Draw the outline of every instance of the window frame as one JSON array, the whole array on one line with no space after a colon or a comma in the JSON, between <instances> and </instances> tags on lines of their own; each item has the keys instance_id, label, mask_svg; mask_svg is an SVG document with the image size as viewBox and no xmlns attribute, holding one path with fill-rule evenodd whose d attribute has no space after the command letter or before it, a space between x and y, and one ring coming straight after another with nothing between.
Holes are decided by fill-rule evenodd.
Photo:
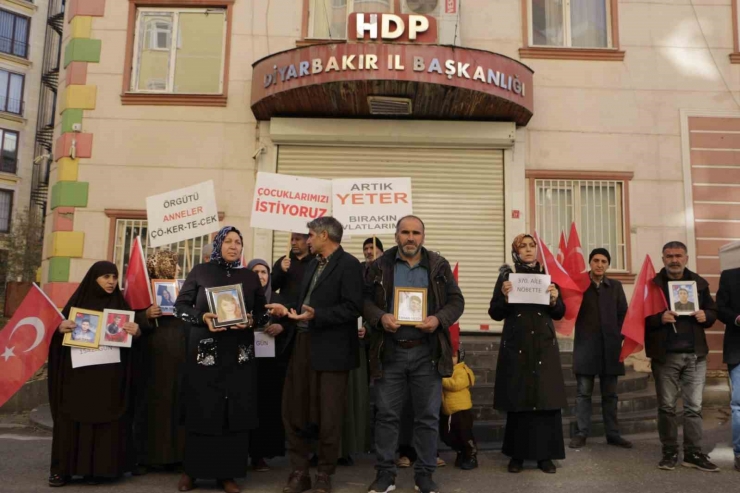
<instances>
[{"instance_id":1,"label":"window frame","mask_svg":"<svg viewBox=\"0 0 740 493\"><path fill-rule=\"evenodd\" d=\"M6 188L0 188L0 194L5 193L9 194L10 198L9 210L8 217L8 223L6 228L2 230L2 224L0 224L0 234L7 234L11 232L12 225L13 221L13 210L15 199L15 190Z\"/></svg>"},{"instance_id":2,"label":"window frame","mask_svg":"<svg viewBox=\"0 0 740 493\"><path fill-rule=\"evenodd\" d=\"M20 132L13 130L11 130L0 127L0 173L17 174L18 170L18 153L20 142ZM8 171L3 169L3 159L2 152L4 151L5 137L5 133L10 133L15 134L16 138L15 162L13 171Z\"/></svg>"},{"instance_id":3,"label":"window frame","mask_svg":"<svg viewBox=\"0 0 740 493\"><path fill-rule=\"evenodd\" d=\"M31 17L6 9L0 8L0 11L10 14L14 16L12 35L10 42L10 51L7 52L0 50L0 53L28 60L30 56L30 42L29 44L32 19ZM27 24L25 41L21 42L25 45L25 55L18 55L13 52L14 45L17 40L16 37L16 25L18 18L22 18L26 20Z\"/></svg>"},{"instance_id":4,"label":"window frame","mask_svg":"<svg viewBox=\"0 0 740 493\"><path fill-rule=\"evenodd\" d=\"M129 0L129 11L127 31L126 52L124 62L124 75L122 83L121 101L122 105L190 106L200 106L223 107L227 106L229 82L233 8L235 0ZM132 90L136 75L138 54L135 44L137 37L139 21L138 10L142 9L162 12L169 10L207 10L216 8L224 9L226 22L222 54L221 85L221 93L194 94L190 93L176 93L161 91L136 91ZM176 27L174 23L172 37L176 36ZM173 74L175 63L169 72Z\"/></svg>"},{"instance_id":5,"label":"window frame","mask_svg":"<svg viewBox=\"0 0 740 493\"><path fill-rule=\"evenodd\" d=\"M528 206L528 219L531 230L535 231L537 223L536 219L537 215L536 204L536 180L590 181L623 181L622 193L625 254L625 271L608 271L608 277L628 283L634 283L636 275L633 271L632 260L630 211L630 183L634 176L633 172L613 172L609 173L597 172L558 170L525 170L525 177L528 183L527 190L529 195Z\"/></svg>"},{"instance_id":6,"label":"window frame","mask_svg":"<svg viewBox=\"0 0 740 493\"><path fill-rule=\"evenodd\" d=\"M620 50L619 37L618 8L618 0L603 0L610 2L607 10L607 40L610 46L602 48L585 48L569 46L572 41L570 34L570 15L565 15L570 13L570 9L565 7L565 3L569 4L571 0L564 0L564 18L563 34L566 42L565 46L542 46L533 44L532 13L531 0L521 0L522 14L522 41L524 46L518 50L521 58L544 59L579 60L624 61L625 51Z\"/></svg>"},{"instance_id":7,"label":"window frame","mask_svg":"<svg viewBox=\"0 0 740 493\"><path fill-rule=\"evenodd\" d=\"M7 91L5 95L5 109L0 109L0 113L5 113L22 117L24 113L24 97L26 78L25 74L12 71L4 68L0 68L0 72L4 72L8 73ZM8 111L8 103L10 100L9 96L11 89L11 85L10 81L12 75L20 76L22 79L19 102L19 112ZM0 99L4 96L0 95Z\"/></svg>"},{"instance_id":8,"label":"window frame","mask_svg":"<svg viewBox=\"0 0 740 493\"><path fill-rule=\"evenodd\" d=\"M335 38L317 37L313 36L312 10L315 0L303 0L303 16L301 40L297 42L297 46L318 43L323 43L329 41L339 43L343 43L347 42L347 32L345 31L344 36ZM377 0L380 1L385 1L392 6L392 13L401 13L401 0ZM348 10L346 16L348 20L350 14L349 5L358 1L362 4L362 0L346 0ZM445 0L438 0L442 2Z\"/></svg>"}]
</instances>

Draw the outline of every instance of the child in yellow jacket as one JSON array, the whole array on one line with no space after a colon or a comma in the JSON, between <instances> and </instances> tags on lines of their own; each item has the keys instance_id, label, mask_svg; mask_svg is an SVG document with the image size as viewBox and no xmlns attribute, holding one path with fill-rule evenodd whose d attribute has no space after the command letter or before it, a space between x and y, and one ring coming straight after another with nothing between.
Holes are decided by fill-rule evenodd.
<instances>
[{"instance_id":1,"label":"child in yellow jacket","mask_svg":"<svg viewBox=\"0 0 740 493\"><path fill-rule=\"evenodd\" d=\"M443 388L442 411L440 418L440 436L444 443L457 452L457 457L454 465L464 470L470 470L478 467L476 443L473 434L473 428L474 416L472 410L472 400L469 388L475 384L475 377L471 369L463 361L465 352L461 349L453 356L454 370L452 376L442 380Z\"/></svg>"}]
</instances>

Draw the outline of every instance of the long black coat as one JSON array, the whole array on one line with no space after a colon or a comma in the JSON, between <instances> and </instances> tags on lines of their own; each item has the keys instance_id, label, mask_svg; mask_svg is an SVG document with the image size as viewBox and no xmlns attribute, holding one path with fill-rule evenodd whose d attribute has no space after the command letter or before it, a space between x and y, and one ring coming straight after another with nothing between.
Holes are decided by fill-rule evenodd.
<instances>
[{"instance_id":1,"label":"long black coat","mask_svg":"<svg viewBox=\"0 0 740 493\"><path fill-rule=\"evenodd\" d=\"M363 270L359 261L353 256L346 253L341 246L333 253L320 276L311 295L309 305L315 310L314 319L309 322L311 367L317 371L348 371L359 367L359 342L357 324L357 319L361 316L363 303ZM318 261L314 258L306 269L298 305L302 306L307 294L310 284L318 266Z\"/></svg>"},{"instance_id":2,"label":"long black coat","mask_svg":"<svg viewBox=\"0 0 740 493\"><path fill-rule=\"evenodd\" d=\"M740 327L736 323L737 319L740 315L740 268L726 270L721 273L719 288L717 294L716 299L718 310L718 318L725 324L724 347L723 359L726 364L731 365L735 365L740 363Z\"/></svg>"},{"instance_id":3,"label":"long black coat","mask_svg":"<svg viewBox=\"0 0 740 493\"><path fill-rule=\"evenodd\" d=\"M258 424L257 407L257 369L254 354L254 334L252 329L241 330L229 329L225 331L212 333L202 321L203 314L210 312L204 288L241 284L247 311L251 311L257 320L265 311L265 295L257 274L247 269L232 269L228 274L226 268L212 262L195 266L188 276L179 294L175 306L176 315L191 325L187 348L186 371L184 386L185 424L187 431L207 435L221 435L227 422L229 432L239 432L255 428ZM217 346L217 363L211 367L198 364L197 357L200 344L211 338ZM248 356L245 362L239 362L240 349L245 350Z\"/></svg>"},{"instance_id":4,"label":"long black coat","mask_svg":"<svg viewBox=\"0 0 740 493\"><path fill-rule=\"evenodd\" d=\"M507 412L551 410L558 410L566 407L567 402L558 346L553 321L561 319L565 313L565 306L560 296L554 306L527 304L508 304L501 290L505 278L501 274L497 282L490 305L489 314L496 321L505 320L497 366L494 394L494 409Z\"/></svg>"},{"instance_id":5,"label":"long black coat","mask_svg":"<svg viewBox=\"0 0 740 493\"><path fill-rule=\"evenodd\" d=\"M624 364L619 362L622 344L621 330L627 310L627 302L622 284L616 280L605 278L598 290L593 282L584 294L583 301L575 324L574 359L574 373L584 375L625 375L625 370Z\"/></svg>"}]
</instances>

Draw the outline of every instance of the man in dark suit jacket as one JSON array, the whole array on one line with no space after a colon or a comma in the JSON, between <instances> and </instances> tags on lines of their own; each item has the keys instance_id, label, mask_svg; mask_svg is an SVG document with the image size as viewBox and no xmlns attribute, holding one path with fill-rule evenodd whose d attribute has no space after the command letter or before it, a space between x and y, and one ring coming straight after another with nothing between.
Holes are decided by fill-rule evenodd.
<instances>
[{"instance_id":1,"label":"man in dark suit jacket","mask_svg":"<svg viewBox=\"0 0 740 493\"><path fill-rule=\"evenodd\" d=\"M357 322L363 303L363 270L360 262L340 246L344 227L333 217L321 217L309 223L309 244L316 258L307 266L298 304L289 308L279 304L266 305L276 317L288 317L296 322L296 337L288 369L283 395L283 420L288 440L288 451L293 470L283 493L300 493L312 488L309 473L309 458L312 440L318 439L318 472L313 491L317 493L329 493L340 450L349 371L359 366L359 344Z\"/></svg>"},{"instance_id":2,"label":"man in dark suit jacket","mask_svg":"<svg viewBox=\"0 0 740 493\"><path fill-rule=\"evenodd\" d=\"M732 411L732 430L733 446L735 457L735 469L740 472L740 268L726 270L721 273L719 288L716 297L718 309L718 317L725 325L723 360L727 364L732 383L731 407Z\"/></svg>"}]
</instances>

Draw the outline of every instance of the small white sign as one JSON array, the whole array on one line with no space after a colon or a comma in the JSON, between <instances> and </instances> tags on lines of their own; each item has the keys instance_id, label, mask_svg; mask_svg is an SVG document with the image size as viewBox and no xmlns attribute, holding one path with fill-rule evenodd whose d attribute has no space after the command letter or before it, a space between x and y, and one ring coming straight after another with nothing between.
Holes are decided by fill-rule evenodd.
<instances>
[{"instance_id":1,"label":"small white sign","mask_svg":"<svg viewBox=\"0 0 740 493\"><path fill-rule=\"evenodd\" d=\"M331 181L319 179L263 172L258 172L251 214L251 227L288 232L308 233L307 223L319 217L331 215Z\"/></svg>"},{"instance_id":2,"label":"small white sign","mask_svg":"<svg viewBox=\"0 0 740 493\"><path fill-rule=\"evenodd\" d=\"M70 348L73 369L87 366L120 363L120 347L103 346L97 349Z\"/></svg>"},{"instance_id":3,"label":"small white sign","mask_svg":"<svg viewBox=\"0 0 740 493\"><path fill-rule=\"evenodd\" d=\"M264 358L275 357L275 339L271 336L261 331L255 331L255 356L258 358Z\"/></svg>"},{"instance_id":4,"label":"small white sign","mask_svg":"<svg viewBox=\"0 0 740 493\"><path fill-rule=\"evenodd\" d=\"M411 178L355 178L351 179L336 179L332 181L332 192L334 217L341 222L344 227L345 235L390 234L394 233L398 220L413 213L411 182Z\"/></svg>"},{"instance_id":5,"label":"small white sign","mask_svg":"<svg viewBox=\"0 0 740 493\"><path fill-rule=\"evenodd\" d=\"M533 274L512 274L509 275L509 279L512 283L512 290L508 295L508 302L511 304L534 304L549 305L550 301L550 297L547 291L551 283L551 278L549 275Z\"/></svg>"},{"instance_id":6,"label":"small white sign","mask_svg":"<svg viewBox=\"0 0 740 493\"><path fill-rule=\"evenodd\" d=\"M149 248L166 245L216 232L220 229L213 180L154 196L147 197L148 243Z\"/></svg>"}]
</instances>

